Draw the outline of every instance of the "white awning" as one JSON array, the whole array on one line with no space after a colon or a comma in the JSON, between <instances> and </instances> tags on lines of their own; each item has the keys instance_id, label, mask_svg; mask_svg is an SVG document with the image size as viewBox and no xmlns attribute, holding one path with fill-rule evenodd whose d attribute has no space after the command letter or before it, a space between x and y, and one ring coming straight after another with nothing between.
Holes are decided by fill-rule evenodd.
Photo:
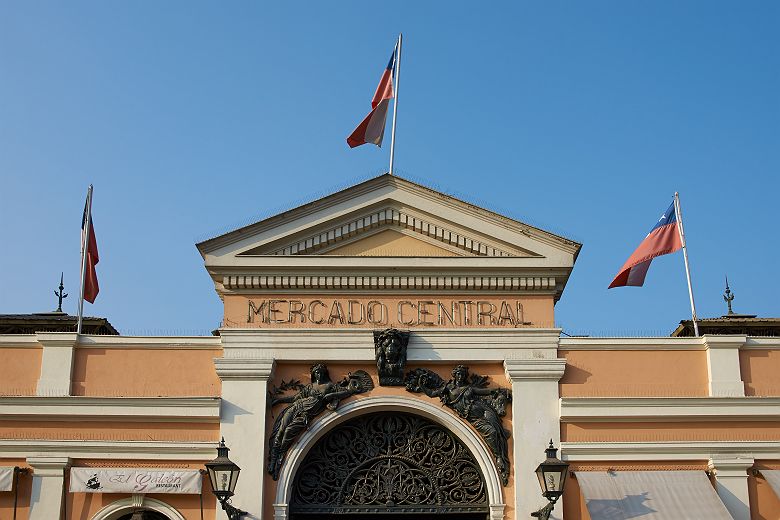
<instances>
[{"instance_id":1,"label":"white awning","mask_svg":"<svg viewBox=\"0 0 780 520\"><path fill-rule=\"evenodd\" d=\"M0 467L0 492L5 491L12 491L13 485L13 481L14 467Z\"/></svg>"},{"instance_id":2,"label":"white awning","mask_svg":"<svg viewBox=\"0 0 780 520\"><path fill-rule=\"evenodd\" d=\"M760 473L769 484L777 496L780 497L780 470L769 470L761 469Z\"/></svg>"},{"instance_id":3,"label":"white awning","mask_svg":"<svg viewBox=\"0 0 780 520\"><path fill-rule=\"evenodd\" d=\"M732 520L731 516L717 494L704 471L621 471L599 472L577 471L576 478L584 495L591 520Z\"/></svg>"}]
</instances>

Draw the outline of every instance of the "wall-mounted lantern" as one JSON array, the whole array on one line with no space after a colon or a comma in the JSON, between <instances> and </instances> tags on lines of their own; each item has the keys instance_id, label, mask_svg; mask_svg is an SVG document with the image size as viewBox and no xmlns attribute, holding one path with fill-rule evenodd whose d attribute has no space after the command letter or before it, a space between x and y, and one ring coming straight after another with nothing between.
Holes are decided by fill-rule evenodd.
<instances>
[{"instance_id":1,"label":"wall-mounted lantern","mask_svg":"<svg viewBox=\"0 0 780 520\"><path fill-rule=\"evenodd\" d=\"M557 500L562 496L568 472L569 464L558 459L556 455L558 450L554 446L551 439L549 446L545 451L546 460L540 464L535 471L544 497L548 499L549 503L536 512L532 513L532 517L548 520Z\"/></svg>"},{"instance_id":2,"label":"wall-mounted lantern","mask_svg":"<svg viewBox=\"0 0 780 520\"><path fill-rule=\"evenodd\" d=\"M225 444L223 437L217 449L218 453L216 458L205 464L208 474L213 493L217 498L230 520L238 520L249 513L232 506L230 500L234 493L240 471L240 467L228 458L228 453L229 449Z\"/></svg>"}]
</instances>

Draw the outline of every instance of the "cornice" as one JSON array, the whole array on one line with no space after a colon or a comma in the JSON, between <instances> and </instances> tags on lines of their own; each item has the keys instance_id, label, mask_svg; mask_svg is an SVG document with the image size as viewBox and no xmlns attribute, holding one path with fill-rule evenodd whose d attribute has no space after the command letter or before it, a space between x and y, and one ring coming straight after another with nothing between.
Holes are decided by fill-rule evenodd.
<instances>
[{"instance_id":1,"label":"cornice","mask_svg":"<svg viewBox=\"0 0 780 520\"><path fill-rule=\"evenodd\" d=\"M221 339L217 336L110 336L96 335L92 336L82 335L79 339L78 348L122 348L145 349L200 350L212 350L221 348Z\"/></svg>"},{"instance_id":2,"label":"cornice","mask_svg":"<svg viewBox=\"0 0 780 520\"><path fill-rule=\"evenodd\" d=\"M710 441L692 442L684 441L636 443L632 442L618 442L611 441L594 443L580 442L561 442L562 459L569 461L599 461L695 460L707 460L718 456L722 457L730 455L741 458L751 457L755 459L780 459L780 441Z\"/></svg>"},{"instance_id":3,"label":"cornice","mask_svg":"<svg viewBox=\"0 0 780 520\"><path fill-rule=\"evenodd\" d=\"M65 468L71 464L71 460L69 457L57 456L35 456L31 457L27 457L26 460L27 464L33 469L36 476L43 477L62 477L64 473Z\"/></svg>"},{"instance_id":4,"label":"cornice","mask_svg":"<svg viewBox=\"0 0 780 520\"><path fill-rule=\"evenodd\" d=\"M598 337L561 337L559 350L573 351L578 350L619 350L624 351L628 350L651 351L674 350L707 350L703 338L654 337L612 337L608 338Z\"/></svg>"},{"instance_id":5,"label":"cornice","mask_svg":"<svg viewBox=\"0 0 780 520\"><path fill-rule=\"evenodd\" d=\"M218 442L174 442L152 441L106 441L84 440L50 440L28 439L3 439L0 443L0 458L14 458L23 457L31 453L35 453L37 457L28 458L28 463L31 459L51 459L51 457L89 459L137 459L190 460L197 461L213 459ZM41 465L47 460L40 460Z\"/></svg>"},{"instance_id":6,"label":"cornice","mask_svg":"<svg viewBox=\"0 0 780 520\"><path fill-rule=\"evenodd\" d=\"M0 419L8 420L15 419L43 421L94 421L117 420L136 422L160 421L173 422L219 422L221 398L215 397L94 397L68 396L66 397L0 397Z\"/></svg>"},{"instance_id":7,"label":"cornice","mask_svg":"<svg viewBox=\"0 0 780 520\"><path fill-rule=\"evenodd\" d=\"M433 239L434 241L477 256L518 256L528 256L520 251L509 251L510 247L500 247L487 241L481 240L440 223L435 223L410 212L393 208L383 207L329 228L287 244L259 254L278 255L307 255L328 250L331 246L344 244L346 239L363 235L367 232L387 228L398 228L412 231L416 234Z\"/></svg>"},{"instance_id":8,"label":"cornice","mask_svg":"<svg viewBox=\"0 0 780 520\"><path fill-rule=\"evenodd\" d=\"M565 397L560 399L561 421L566 422L639 422L651 420L668 422L723 421L777 421L780 417L780 398L750 397L682 397L662 398L658 397L638 398L625 398L613 397L581 398Z\"/></svg>"},{"instance_id":9,"label":"cornice","mask_svg":"<svg viewBox=\"0 0 780 520\"><path fill-rule=\"evenodd\" d=\"M508 359L504 362L507 378L514 383L526 380L547 380L558 381L563 376L566 365L566 359L562 358L550 359L542 359L533 358L529 359Z\"/></svg>"},{"instance_id":10,"label":"cornice","mask_svg":"<svg viewBox=\"0 0 780 520\"><path fill-rule=\"evenodd\" d=\"M748 336L742 335L705 335L701 337L707 349L738 349L745 345Z\"/></svg>"},{"instance_id":11,"label":"cornice","mask_svg":"<svg viewBox=\"0 0 780 520\"><path fill-rule=\"evenodd\" d=\"M228 358L227 357L219 358L215 358L214 362L217 374L221 380L253 380L268 381L273 375L275 363L274 359L260 359L240 356Z\"/></svg>"},{"instance_id":12,"label":"cornice","mask_svg":"<svg viewBox=\"0 0 780 520\"><path fill-rule=\"evenodd\" d=\"M529 276L421 275L353 276L336 276L324 273L316 273L309 275L300 276L292 275L280 275L276 276L241 274L223 276L222 283L225 289L230 290L367 290L433 291L464 291L513 292L517 293L530 292L557 292L557 282L554 276Z\"/></svg>"},{"instance_id":13,"label":"cornice","mask_svg":"<svg viewBox=\"0 0 780 520\"><path fill-rule=\"evenodd\" d=\"M75 333L63 332L36 332L35 335L36 341L45 348L55 347L56 348L71 348L76 345L79 336Z\"/></svg>"}]
</instances>

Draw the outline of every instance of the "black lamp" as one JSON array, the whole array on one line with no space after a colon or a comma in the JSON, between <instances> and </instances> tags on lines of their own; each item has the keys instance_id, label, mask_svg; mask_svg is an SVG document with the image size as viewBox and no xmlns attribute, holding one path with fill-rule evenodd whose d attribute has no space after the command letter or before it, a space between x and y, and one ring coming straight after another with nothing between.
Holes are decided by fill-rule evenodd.
<instances>
[{"instance_id":1,"label":"black lamp","mask_svg":"<svg viewBox=\"0 0 780 520\"><path fill-rule=\"evenodd\" d=\"M230 520L235 520L249 514L235 507L230 504L230 499L234 494L235 489L240 471L240 467L233 462L228 457L229 448L225 444L223 437L217 449L218 453L216 458L205 464L208 474L213 493L217 498Z\"/></svg>"},{"instance_id":2,"label":"black lamp","mask_svg":"<svg viewBox=\"0 0 780 520\"><path fill-rule=\"evenodd\" d=\"M535 471L544 497L548 499L549 503L538 511L532 513L532 516L544 520L548 520L557 500L562 496L568 472L569 464L558 459L556 455L558 450L554 446L551 439L549 446L545 451L546 460L540 464Z\"/></svg>"}]
</instances>

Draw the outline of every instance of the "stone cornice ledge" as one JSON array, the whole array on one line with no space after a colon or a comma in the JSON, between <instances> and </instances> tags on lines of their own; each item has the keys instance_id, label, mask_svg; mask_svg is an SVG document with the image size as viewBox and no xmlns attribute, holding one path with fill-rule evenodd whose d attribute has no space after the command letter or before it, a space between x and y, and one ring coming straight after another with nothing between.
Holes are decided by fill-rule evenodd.
<instances>
[{"instance_id":1,"label":"stone cornice ledge","mask_svg":"<svg viewBox=\"0 0 780 520\"><path fill-rule=\"evenodd\" d=\"M58 463L54 458L66 459L70 457L77 458L112 459L133 459L137 460L152 459L177 460L211 460L218 443L214 442L115 441L77 440L4 439L0 443L0 458L17 458L32 453L37 455L27 458L28 464L33 459L37 464Z\"/></svg>"},{"instance_id":2,"label":"stone cornice ledge","mask_svg":"<svg viewBox=\"0 0 780 520\"><path fill-rule=\"evenodd\" d=\"M566 359L561 358L555 359L508 359L504 361L506 375L513 383L525 380L551 380L558 381L563 375L566 365Z\"/></svg>"},{"instance_id":3,"label":"stone cornice ledge","mask_svg":"<svg viewBox=\"0 0 780 520\"><path fill-rule=\"evenodd\" d=\"M133 421L161 420L178 422L187 421L219 422L220 397L99 397L61 396L59 397L0 397L0 419L64 420L94 420L119 419Z\"/></svg>"},{"instance_id":4,"label":"stone cornice ledge","mask_svg":"<svg viewBox=\"0 0 780 520\"><path fill-rule=\"evenodd\" d=\"M35 335L37 342L44 347L58 347L71 348L75 346L78 340L78 337L76 333L61 332L37 332Z\"/></svg>"},{"instance_id":5,"label":"stone cornice ledge","mask_svg":"<svg viewBox=\"0 0 780 520\"><path fill-rule=\"evenodd\" d=\"M262 359L246 357L224 357L222 358L214 358L214 362L217 373L221 380L269 380L273 375L275 363L273 359Z\"/></svg>"},{"instance_id":6,"label":"stone cornice ledge","mask_svg":"<svg viewBox=\"0 0 780 520\"><path fill-rule=\"evenodd\" d=\"M733 420L776 421L780 415L780 398L776 397L636 397L629 398L614 397L565 397L560 399L561 407L561 420L567 422L624 422L652 420L673 421L729 421Z\"/></svg>"},{"instance_id":7,"label":"stone cornice ledge","mask_svg":"<svg viewBox=\"0 0 780 520\"><path fill-rule=\"evenodd\" d=\"M49 476L58 477L62 477L66 467L70 465L71 461L70 457L56 456L35 456L31 457L27 457L26 461L29 466L32 467L36 476L41 476L45 477Z\"/></svg>"},{"instance_id":8,"label":"stone cornice ledge","mask_svg":"<svg viewBox=\"0 0 780 520\"><path fill-rule=\"evenodd\" d=\"M708 460L714 458L735 458L776 459L780 458L780 441L705 441L639 442L611 442L561 442L561 450L564 460L573 461L637 461L660 460Z\"/></svg>"}]
</instances>

